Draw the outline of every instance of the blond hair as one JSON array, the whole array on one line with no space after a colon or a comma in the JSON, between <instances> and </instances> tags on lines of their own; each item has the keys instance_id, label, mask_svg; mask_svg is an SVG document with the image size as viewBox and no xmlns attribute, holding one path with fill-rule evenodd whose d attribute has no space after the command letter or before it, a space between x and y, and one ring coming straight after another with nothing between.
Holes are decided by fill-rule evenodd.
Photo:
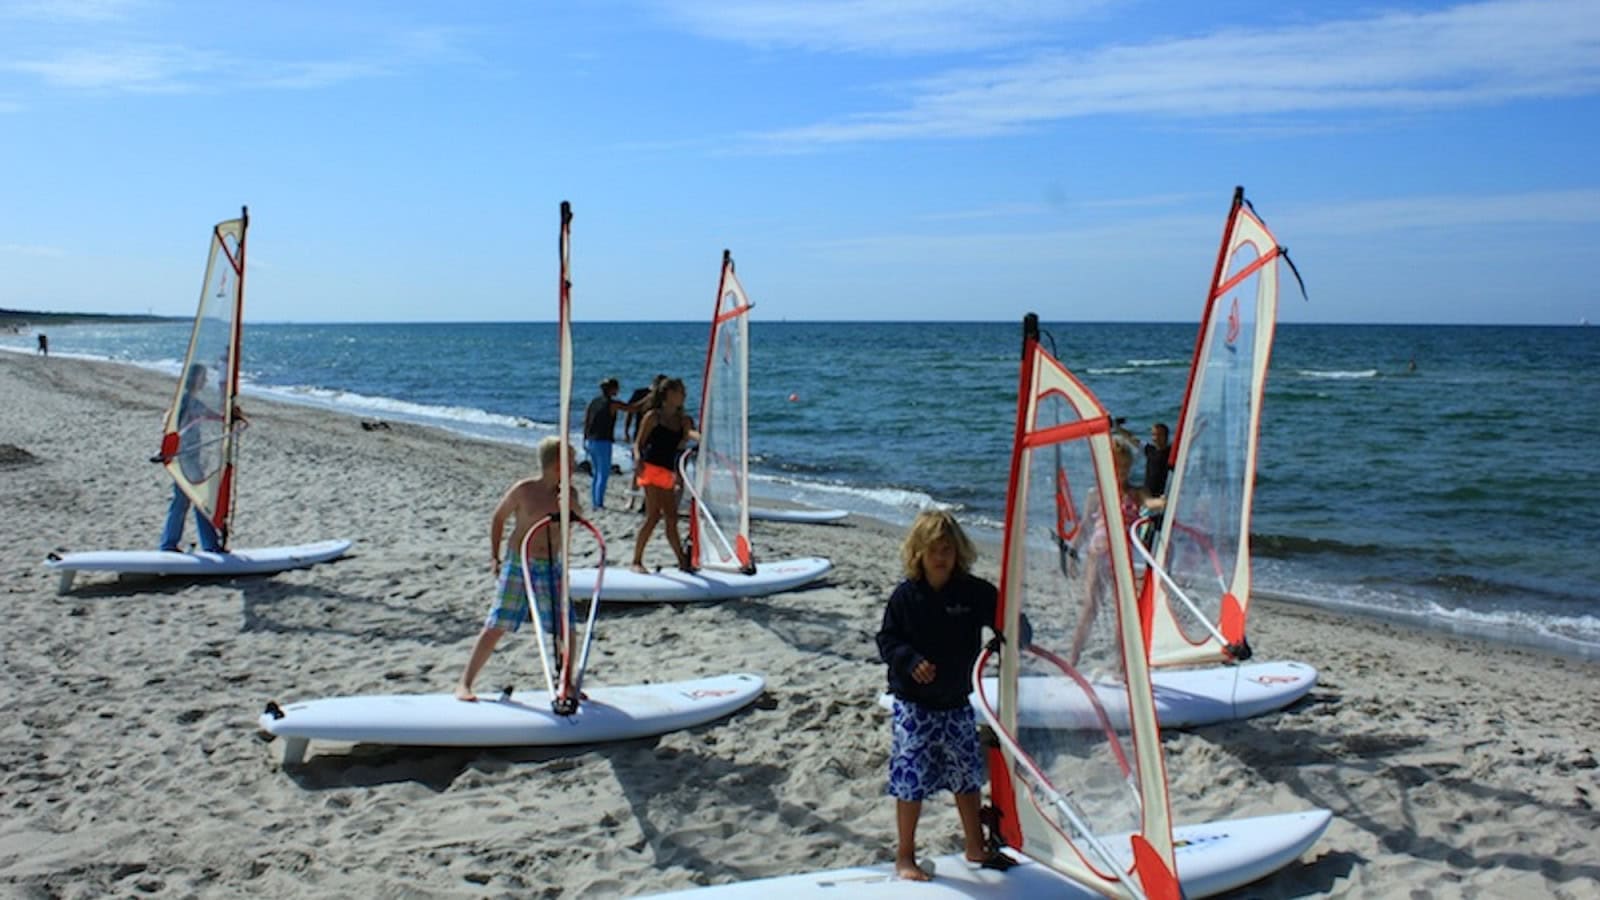
<instances>
[{"instance_id":1,"label":"blond hair","mask_svg":"<svg viewBox=\"0 0 1600 900\"><path fill-rule=\"evenodd\" d=\"M942 540L948 540L956 550L956 572L967 572L976 558L976 550L953 515L944 509L922 511L912 523L902 545L901 554L905 578L916 579L923 577L921 561L924 554L936 543Z\"/></svg>"},{"instance_id":2,"label":"blond hair","mask_svg":"<svg viewBox=\"0 0 1600 900\"><path fill-rule=\"evenodd\" d=\"M538 453L541 469L547 468L558 461L563 440L557 436L551 435L542 439L538 445ZM569 445L568 449L570 458L576 454Z\"/></svg>"}]
</instances>

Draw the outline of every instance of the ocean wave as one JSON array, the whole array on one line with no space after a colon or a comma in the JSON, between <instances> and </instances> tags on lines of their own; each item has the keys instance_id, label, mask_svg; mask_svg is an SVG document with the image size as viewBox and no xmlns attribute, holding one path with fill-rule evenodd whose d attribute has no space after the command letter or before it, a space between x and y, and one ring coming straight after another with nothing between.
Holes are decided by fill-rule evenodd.
<instances>
[{"instance_id":1,"label":"ocean wave","mask_svg":"<svg viewBox=\"0 0 1600 900\"><path fill-rule=\"evenodd\" d=\"M1359 557L1376 557L1391 553L1390 549L1378 544L1355 544L1327 538L1314 538L1295 535L1257 534L1251 534L1251 547L1254 553L1264 556L1288 557L1309 554L1334 554Z\"/></svg>"},{"instance_id":2,"label":"ocean wave","mask_svg":"<svg viewBox=\"0 0 1600 900\"><path fill-rule=\"evenodd\" d=\"M1320 370L1300 369L1294 373L1299 376L1309 378L1341 380L1354 379L1366 379L1379 377L1379 371L1375 369L1359 370Z\"/></svg>"}]
</instances>

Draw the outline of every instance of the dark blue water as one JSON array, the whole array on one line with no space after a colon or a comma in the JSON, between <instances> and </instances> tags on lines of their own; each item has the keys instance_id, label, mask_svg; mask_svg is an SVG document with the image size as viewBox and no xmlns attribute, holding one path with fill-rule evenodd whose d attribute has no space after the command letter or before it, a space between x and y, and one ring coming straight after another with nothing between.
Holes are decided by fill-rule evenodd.
<instances>
[{"instance_id":1,"label":"dark blue water","mask_svg":"<svg viewBox=\"0 0 1600 900\"><path fill-rule=\"evenodd\" d=\"M1600 328L1281 325L1277 331L1263 423L1253 542L1260 587L1424 622L1434 627L1532 640L1579 653L1600 653L1600 556L1592 549L1600 530L1590 517L1600 498ZM757 493L903 521L930 502L954 505L977 527L998 528L1015 410L1021 323L784 323L752 322L751 427ZM549 323L465 324L249 325L244 346L248 390L356 413L423 422L495 439L533 443L557 421L555 328ZM1176 422L1195 334L1194 324L1046 324L1063 362L1141 437L1154 421ZM625 395L660 371L684 378L697 399L708 326L702 323L580 323L575 326L575 420L603 377L619 377ZM175 371L189 324L66 326L50 330L52 352L114 359ZM0 336L0 344L31 352L31 335Z\"/></svg>"}]
</instances>

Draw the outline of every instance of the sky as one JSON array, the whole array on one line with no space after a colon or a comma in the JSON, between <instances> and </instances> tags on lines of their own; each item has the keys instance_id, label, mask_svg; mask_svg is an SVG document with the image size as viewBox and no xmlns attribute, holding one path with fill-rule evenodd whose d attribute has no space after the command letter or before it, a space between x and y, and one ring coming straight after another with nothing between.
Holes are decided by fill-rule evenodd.
<instances>
[{"instance_id":1,"label":"sky","mask_svg":"<svg viewBox=\"0 0 1600 900\"><path fill-rule=\"evenodd\" d=\"M211 225L250 207L246 318L255 321L553 321L556 312L558 204L571 201L574 318L581 321L696 321L711 315L723 248L730 249L759 318L770 320L1012 320L1031 310L1055 321L1195 321L1205 296L1234 187L1238 184L1305 276L1309 299L1286 292L1280 322L1573 324L1600 314L1600 0L1488 0L1484 2L1155 2L1151 0L461 0L295 0L225 4L152 0L0 0L0 308L82 312L193 314Z\"/></svg>"}]
</instances>

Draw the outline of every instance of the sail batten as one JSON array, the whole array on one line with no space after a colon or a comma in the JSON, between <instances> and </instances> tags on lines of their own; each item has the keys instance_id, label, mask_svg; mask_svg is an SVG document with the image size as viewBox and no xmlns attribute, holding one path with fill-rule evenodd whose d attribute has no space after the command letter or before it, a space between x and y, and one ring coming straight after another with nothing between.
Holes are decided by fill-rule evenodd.
<instances>
[{"instance_id":1,"label":"sail batten","mask_svg":"<svg viewBox=\"0 0 1600 900\"><path fill-rule=\"evenodd\" d=\"M1251 596L1249 533L1260 422L1278 300L1281 247L1243 198L1242 189L1235 193L1202 319L1172 451L1172 471L1161 528L1145 590L1150 659L1157 666L1192 665L1247 658L1246 630Z\"/></svg>"},{"instance_id":2,"label":"sail batten","mask_svg":"<svg viewBox=\"0 0 1600 900\"><path fill-rule=\"evenodd\" d=\"M223 548L228 547L237 481L235 474L239 418L235 412L235 399L238 391L248 209L242 209L240 218L223 221L213 227L196 316L175 393L164 420L160 458L176 485L215 528Z\"/></svg>"}]
</instances>

